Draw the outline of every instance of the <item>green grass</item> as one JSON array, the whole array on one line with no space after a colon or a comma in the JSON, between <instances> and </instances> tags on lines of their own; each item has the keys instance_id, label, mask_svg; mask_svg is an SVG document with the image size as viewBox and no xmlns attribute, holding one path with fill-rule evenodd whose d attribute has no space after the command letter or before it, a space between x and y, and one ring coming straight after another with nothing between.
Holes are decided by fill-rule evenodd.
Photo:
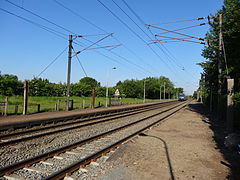
<instances>
[{"instance_id":1,"label":"green grass","mask_svg":"<svg viewBox=\"0 0 240 180\"><path fill-rule=\"evenodd\" d=\"M40 104L40 110L41 112L46 111L55 111L55 106L58 100L60 100L60 105L59 109L61 110L65 110L65 101L66 97L29 97L28 105L28 113L36 113L37 111L37 105ZM12 97L8 97L8 108L7 113L10 114L15 114L15 108L17 104L18 106L18 114L22 114L23 108L23 97L21 96L10 96ZM82 109L84 103L84 108L90 108L91 106L91 97L78 97L74 96L69 98L74 101L74 104L73 109ZM133 104L142 103L144 99L130 98L122 98L121 100L122 104ZM95 107L101 106L105 106L105 97L96 97L95 100ZM146 103L147 102L159 101L160 100L146 99ZM1 107L0 105L0 116L4 111L2 105ZM5 97L1 96L0 97L0 102L3 102L5 99Z\"/></svg>"}]
</instances>

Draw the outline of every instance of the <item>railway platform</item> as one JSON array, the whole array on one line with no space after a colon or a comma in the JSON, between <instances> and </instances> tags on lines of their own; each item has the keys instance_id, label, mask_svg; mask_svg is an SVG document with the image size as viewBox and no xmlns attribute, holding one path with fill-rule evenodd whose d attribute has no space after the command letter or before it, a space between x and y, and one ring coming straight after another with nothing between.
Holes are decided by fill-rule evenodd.
<instances>
[{"instance_id":1,"label":"railway platform","mask_svg":"<svg viewBox=\"0 0 240 180\"><path fill-rule=\"evenodd\" d=\"M91 109L90 108L86 109L82 109L67 111L59 111L45 112L32 114L22 115L20 115L0 116L0 130L3 130L15 128L20 128L26 126L30 126L40 124L45 124L54 122L59 121L63 121L73 119L84 116L91 116L95 114L106 113L110 113L116 111L121 111L138 107L151 105L159 103L160 102L150 102L152 103L147 103L123 105L117 106L103 107ZM160 103L168 102L170 101L164 101Z\"/></svg>"}]
</instances>

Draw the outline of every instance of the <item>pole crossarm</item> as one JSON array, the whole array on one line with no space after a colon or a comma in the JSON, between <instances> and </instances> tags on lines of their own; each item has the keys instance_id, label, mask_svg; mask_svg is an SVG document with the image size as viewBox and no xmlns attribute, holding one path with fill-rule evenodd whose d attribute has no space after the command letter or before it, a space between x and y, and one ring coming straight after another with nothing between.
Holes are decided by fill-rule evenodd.
<instances>
[{"instance_id":1,"label":"pole crossarm","mask_svg":"<svg viewBox=\"0 0 240 180\"><path fill-rule=\"evenodd\" d=\"M77 54L78 54L84 51L89 49L89 48L102 41L110 36L114 35L112 34L114 33L110 33L110 34L104 37L97 41L86 47L80 51L77 52Z\"/></svg>"},{"instance_id":2,"label":"pole crossarm","mask_svg":"<svg viewBox=\"0 0 240 180\"><path fill-rule=\"evenodd\" d=\"M157 23L151 25L165 24L176 23L190 21L198 20L202 20L207 19L212 17L209 16L207 17L203 17L192 19L183 20L175 21L171 21L169 22Z\"/></svg>"},{"instance_id":3,"label":"pole crossarm","mask_svg":"<svg viewBox=\"0 0 240 180\"><path fill-rule=\"evenodd\" d=\"M155 36L167 38L169 39L161 40L154 40L153 43L160 43L175 42L179 42L183 41L195 43L204 44L205 46L205 42L200 42L189 40L188 41L185 37L185 39L172 37L165 36L155 35ZM170 40L179 40L177 41L168 41Z\"/></svg>"},{"instance_id":4,"label":"pole crossarm","mask_svg":"<svg viewBox=\"0 0 240 180\"><path fill-rule=\"evenodd\" d=\"M169 32L184 36L196 39L201 40L205 40L203 38L199 38L194 36L181 33L177 32L173 31L175 30L170 30L156 26L148 24L145 24L149 27L151 27L163 30Z\"/></svg>"},{"instance_id":5,"label":"pole crossarm","mask_svg":"<svg viewBox=\"0 0 240 180\"><path fill-rule=\"evenodd\" d=\"M117 45L112 45L99 47L84 49L87 50L92 50L104 48L112 48L112 49L123 45L121 44L115 44ZM82 52L83 51L79 51L75 53L76 54L71 57L73 57Z\"/></svg>"},{"instance_id":6,"label":"pole crossarm","mask_svg":"<svg viewBox=\"0 0 240 180\"><path fill-rule=\"evenodd\" d=\"M173 30L174 31L179 31L187 29L196 27L201 26L208 24L210 23L208 21L207 23L203 23L191 26L186 27ZM161 33L157 33L160 34L165 34L170 32L163 32Z\"/></svg>"}]
</instances>

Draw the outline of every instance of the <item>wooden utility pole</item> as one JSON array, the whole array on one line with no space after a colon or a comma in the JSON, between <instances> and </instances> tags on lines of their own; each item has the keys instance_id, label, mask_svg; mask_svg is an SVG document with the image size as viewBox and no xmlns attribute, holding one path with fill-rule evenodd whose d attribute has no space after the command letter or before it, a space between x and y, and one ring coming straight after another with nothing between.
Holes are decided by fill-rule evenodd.
<instances>
[{"instance_id":1,"label":"wooden utility pole","mask_svg":"<svg viewBox=\"0 0 240 180\"><path fill-rule=\"evenodd\" d=\"M222 14L219 14L219 45L218 62L218 119L221 119L222 117L222 96L221 98L222 94L222 76L221 78L222 72L222 52L223 48L222 39Z\"/></svg>"},{"instance_id":2,"label":"wooden utility pole","mask_svg":"<svg viewBox=\"0 0 240 180\"><path fill-rule=\"evenodd\" d=\"M165 81L164 84L164 101L166 99L165 96Z\"/></svg>"},{"instance_id":3,"label":"wooden utility pole","mask_svg":"<svg viewBox=\"0 0 240 180\"><path fill-rule=\"evenodd\" d=\"M144 97L143 102L144 104L145 102L146 91L145 88L146 84L146 80L144 80L144 96L143 99Z\"/></svg>"},{"instance_id":4,"label":"wooden utility pole","mask_svg":"<svg viewBox=\"0 0 240 180\"><path fill-rule=\"evenodd\" d=\"M160 84L160 102L162 98L161 93L162 86Z\"/></svg>"},{"instance_id":5,"label":"wooden utility pole","mask_svg":"<svg viewBox=\"0 0 240 180\"><path fill-rule=\"evenodd\" d=\"M28 106L28 95L29 87L29 83L30 82L26 81L24 83L24 98L23 111L23 115L26 115L27 114Z\"/></svg>"},{"instance_id":6,"label":"wooden utility pole","mask_svg":"<svg viewBox=\"0 0 240 180\"><path fill-rule=\"evenodd\" d=\"M92 91L92 107L94 110L95 104L95 88L93 88Z\"/></svg>"},{"instance_id":7,"label":"wooden utility pole","mask_svg":"<svg viewBox=\"0 0 240 180\"><path fill-rule=\"evenodd\" d=\"M68 65L67 80L67 87L66 102L66 109L68 112L69 108L69 104L70 88L70 80L71 70L71 66L72 50L72 40L73 42L72 37L72 35L69 35L69 44L68 59Z\"/></svg>"},{"instance_id":8,"label":"wooden utility pole","mask_svg":"<svg viewBox=\"0 0 240 180\"><path fill-rule=\"evenodd\" d=\"M5 98L5 102L4 105L5 103L4 110L4 116L7 116L8 104L8 97Z\"/></svg>"},{"instance_id":9,"label":"wooden utility pole","mask_svg":"<svg viewBox=\"0 0 240 180\"><path fill-rule=\"evenodd\" d=\"M233 130L234 112L233 104L233 100L232 98L234 94L234 79L229 79L231 78L227 79L227 131L230 132Z\"/></svg>"}]
</instances>

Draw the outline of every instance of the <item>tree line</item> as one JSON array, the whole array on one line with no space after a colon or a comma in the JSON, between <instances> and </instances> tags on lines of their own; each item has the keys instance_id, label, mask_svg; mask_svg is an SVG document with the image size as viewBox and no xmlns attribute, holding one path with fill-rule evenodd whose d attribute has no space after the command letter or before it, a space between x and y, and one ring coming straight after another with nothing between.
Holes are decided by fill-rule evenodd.
<instances>
[{"instance_id":1,"label":"tree line","mask_svg":"<svg viewBox=\"0 0 240 180\"><path fill-rule=\"evenodd\" d=\"M153 99L160 98L160 88L161 90L161 96L163 100L164 94L164 86L165 88L165 98L177 98L178 94L183 93L183 88L175 88L174 85L167 77L162 76L158 78L154 77L150 77L140 80L131 79L131 80L120 81L113 87L109 87L109 95L113 96L115 91L118 89L121 97L132 98L143 98L144 84L145 81L145 86L146 98ZM38 78L34 78L29 81L29 96L66 96L67 87L65 83L51 83L48 79ZM81 96L88 97L92 95L92 90L95 89L95 93L97 97L105 97L106 91L106 87L102 86L98 81L93 78L89 77L85 77L81 79L80 78L79 82L71 84L70 96ZM5 96L12 96L16 95L23 96L24 83L19 80L17 76L8 74L0 74L0 95Z\"/></svg>"},{"instance_id":2,"label":"tree line","mask_svg":"<svg viewBox=\"0 0 240 180\"><path fill-rule=\"evenodd\" d=\"M234 95L233 97L235 112L234 111L235 117L235 127L240 127L240 66L240 4L240 0L225 0L224 4L220 10L214 15L214 21L211 25L210 29L206 35L206 39L211 43L203 49L202 56L208 60L208 61L198 64L203 67L203 72L200 85L201 84L203 93L203 97L204 103L208 105L213 107L213 111L218 112L218 107L219 81L218 83L219 77L222 81L221 92L220 106L222 106L223 118L226 118L225 113L226 115L227 91L227 78L234 79ZM221 53L219 50L219 14L222 14L222 23L223 45L223 50ZM222 69L223 72L219 73L219 65ZM220 60L222 62L219 64Z\"/></svg>"}]
</instances>

